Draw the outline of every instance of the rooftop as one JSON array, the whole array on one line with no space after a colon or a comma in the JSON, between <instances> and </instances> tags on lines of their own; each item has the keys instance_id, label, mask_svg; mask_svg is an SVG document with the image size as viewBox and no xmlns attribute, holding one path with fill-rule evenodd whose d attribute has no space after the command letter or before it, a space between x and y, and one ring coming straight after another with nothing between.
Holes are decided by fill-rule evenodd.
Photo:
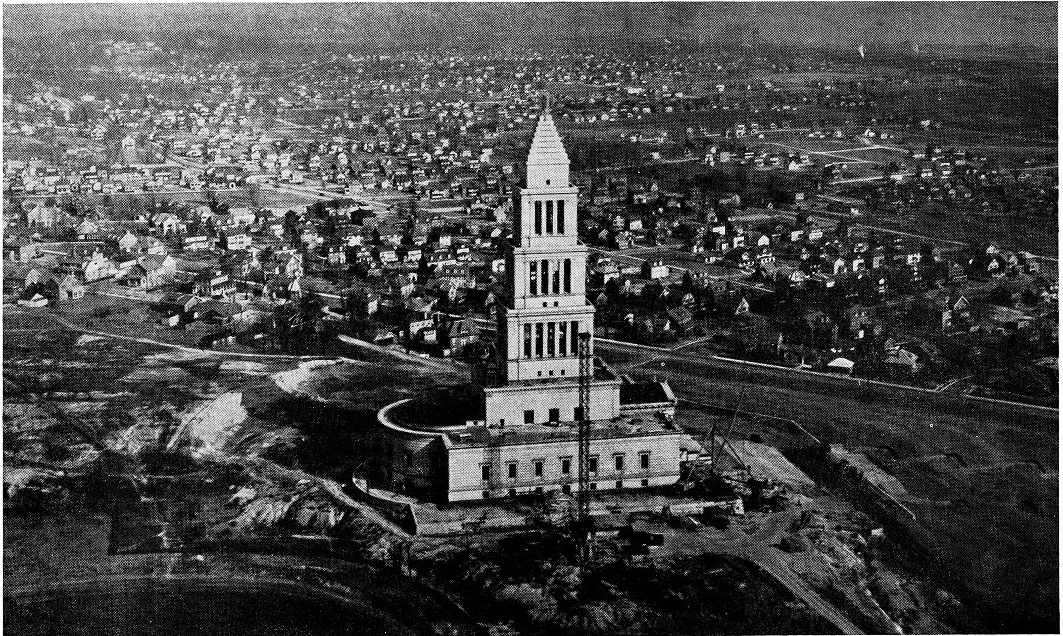
<instances>
[{"instance_id":1,"label":"rooftop","mask_svg":"<svg viewBox=\"0 0 1063 636\"><path fill-rule=\"evenodd\" d=\"M625 382L620 385L620 406L666 403L674 404L676 399L667 382Z\"/></svg>"},{"instance_id":2,"label":"rooftop","mask_svg":"<svg viewBox=\"0 0 1063 636\"><path fill-rule=\"evenodd\" d=\"M484 402L482 394L470 386L441 387L419 397L394 403L381 410L378 417L382 424L398 432L419 436L443 435L447 446L473 446L493 444L522 444L558 439L574 439L577 434L577 422L565 421L503 427L488 427L484 422ZM643 413L623 414L613 419L592 422L592 439L674 433L681 430L664 417ZM674 402L674 397L666 383L651 382L622 384L621 405L641 405Z\"/></svg>"},{"instance_id":3,"label":"rooftop","mask_svg":"<svg viewBox=\"0 0 1063 636\"><path fill-rule=\"evenodd\" d=\"M520 425L509 427L488 427L482 424L468 426L446 432L443 439L447 447L479 447L527 444L554 441L575 441L578 437L578 427L576 422L567 421L545 424ZM611 420L591 421L591 440L625 437L639 437L657 435L680 434L681 430L671 422L662 417L637 417L621 416Z\"/></svg>"}]
</instances>

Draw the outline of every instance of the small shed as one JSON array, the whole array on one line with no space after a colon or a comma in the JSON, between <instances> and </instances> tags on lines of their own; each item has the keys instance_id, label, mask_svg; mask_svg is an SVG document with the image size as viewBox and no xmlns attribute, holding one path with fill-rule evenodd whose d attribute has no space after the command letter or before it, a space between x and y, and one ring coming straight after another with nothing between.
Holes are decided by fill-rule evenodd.
<instances>
[{"instance_id":1,"label":"small shed","mask_svg":"<svg viewBox=\"0 0 1063 636\"><path fill-rule=\"evenodd\" d=\"M851 375L855 364L852 360L844 357L837 357L829 362L827 365L827 369L829 372L847 375Z\"/></svg>"}]
</instances>

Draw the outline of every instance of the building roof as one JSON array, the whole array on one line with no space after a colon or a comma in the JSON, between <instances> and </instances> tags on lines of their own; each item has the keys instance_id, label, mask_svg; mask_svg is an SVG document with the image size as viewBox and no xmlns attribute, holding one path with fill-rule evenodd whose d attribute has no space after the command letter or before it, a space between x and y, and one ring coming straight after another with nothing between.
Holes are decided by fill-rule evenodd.
<instances>
[{"instance_id":1,"label":"building roof","mask_svg":"<svg viewBox=\"0 0 1063 636\"><path fill-rule=\"evenodd\" d=\"M620 385L620 407L634 405L668 403L675 404L676 399L667 382L626 382Z\"/></svg>"},{"instance_id":2,"label":"building roof","mask_svg":"<svg viewBox=\"0 0 1063 636\"><path fill-rule=\"evenodd\" d=\"M578 428L574 422L561 422L556 425L536 424L497 428L490 428L481 424L470 426L448 431L443 434L444 443L447 448L502 446L555 442L560 441L574 442L578 440ZM620 416L611 420L594 421L590 423L590 438L594 440L671 435L682 435L683 433L677 426L661 418L644 418Z\"/></svg>"}]
</instances>

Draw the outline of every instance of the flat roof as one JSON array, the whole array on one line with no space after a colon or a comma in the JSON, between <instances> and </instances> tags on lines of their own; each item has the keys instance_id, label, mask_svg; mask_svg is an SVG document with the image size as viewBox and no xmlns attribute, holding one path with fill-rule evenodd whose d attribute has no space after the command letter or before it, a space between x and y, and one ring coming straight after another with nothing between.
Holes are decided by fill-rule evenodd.
<instances>
[{"instance_id":1,"label":"flat roof","mask_svg":"<svg viewBox=\"0 0 1063 636\"><path fill-rule=\"evenodd\" d=\"M573 442L578 441L578 427L576 422L569 421L553 424L537 424L502 427L490 427L480 424L446 432L443 437L445 445L449 448L458 448L521 445L558 441ZM591 421L591 440L644 437L677 434L682 434L681 428L661 417L637 417L621 416L610 420Z\"/></svg>"},{"instance_id":2,"label":"flat roof","mask_svg":"<svg viewBox=\"0 0 1063 636\"><path fill-rule=\"evenodd\" d=\"M658 381L659 382L633 382L620 384L620 406L631 405L665 403L675 403L676 399L667 383Z\"/></svg>"}]
</instances>

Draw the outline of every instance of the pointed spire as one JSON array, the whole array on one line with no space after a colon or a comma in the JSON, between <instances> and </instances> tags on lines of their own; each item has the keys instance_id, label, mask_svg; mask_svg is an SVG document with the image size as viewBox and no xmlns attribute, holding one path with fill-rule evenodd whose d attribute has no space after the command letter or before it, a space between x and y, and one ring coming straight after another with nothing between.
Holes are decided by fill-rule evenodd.
<instances>
[{"instance_id":1,"label":"pointed spire","mask_svg":"<svg viewBox=\"0 0 1063 636\"><path fill-rule=\"evenodd\" d=\"M540 116L533 137L528 159L528 164L556 164L561 163L568 164L569 160L559 133L549 110L544 110Z\"/></svg>"},{"instance_id":2,"label":"pointed spire","mask_svg":"<svg viewBox=\"0 0 1063 636\"><path fill-rule=\"evenodd\" d=\"M553 120L550 110L549 94L547 92L543 110L538 118L527 161L527 186L532 188L553 187L568 187L570 161L559 133Z\"/></svg>"}]
</instances>

